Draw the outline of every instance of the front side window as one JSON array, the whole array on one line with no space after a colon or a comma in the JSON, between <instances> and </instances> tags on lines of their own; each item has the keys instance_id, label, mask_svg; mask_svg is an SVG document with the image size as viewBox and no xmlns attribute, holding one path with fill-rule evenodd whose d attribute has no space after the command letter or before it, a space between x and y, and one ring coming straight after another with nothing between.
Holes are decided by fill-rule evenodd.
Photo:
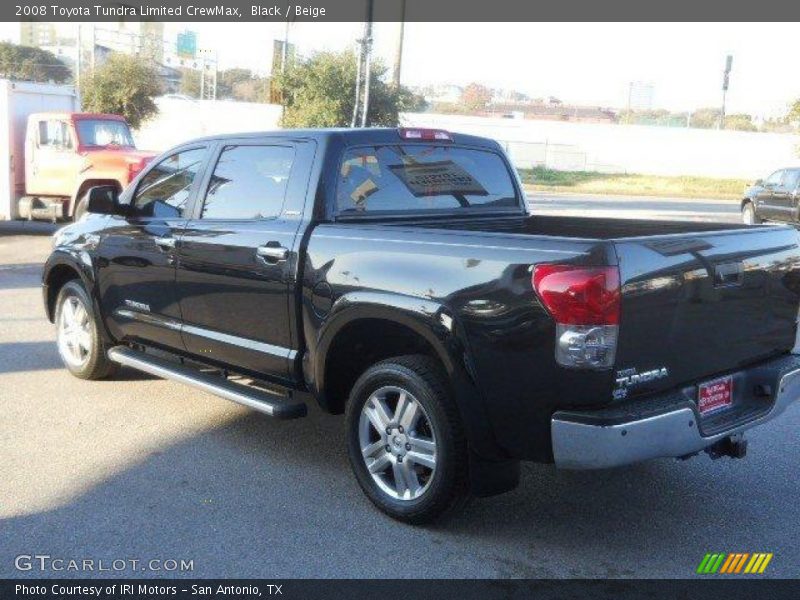
<instances>
[{"instance_id":1,"label":"front side window","mask_svg":"<svg viewBox=\"0 0 800 600\"><path fill-rule=\"evenodd\" d=\"M184 216L189 201L192 184L200 169L205 152L205 148L197 148L179 152L169 156L158 163L144 175L138 185L133 201L134 211L137 216L158 217L163 218Z\"/></svg>"},{"instance_id":2,"label":"front side window","mask_svg":"<svg viewBox=\"0 0 800 600\"><path fill-rule=\"evenodd\" d=\"M520 207L511 174L500 156L494 152L456 146L411 144L352 148L345 153L340 170L336 196L338 212L344 214L407 211L445 210L478 208L487 209L507 209Z\"/></svg>"},{"instance_id":3,"label":"front side window","mask_svg":"<svg viewBox=\"0 0 800 600\"><path fill-rule=\"evenodd\" d=\"M39 122L39 146L43 146L64 149L71 148L71 138L68 124L64 121L56 120L47 120Z\"/></svg>"},{"instance_id":4,"label":"front side window","mask_svg":"<svg viewBox=\"0 0 800 600\"><path fill-rule=\"evenodd\" d=\"M272 218L278 216L281 212L294 158L294 148L286 146L269 146L244 145L240 146L226 146L221 153L208 186L203 207L202 219L233 219L238 220Z\"/></svg>"},{"instance_id":5,"label":"front side window","mask_svg":"<svg viewBox=\"0 0 800 600\"><path fill-rule=\"evenodd\" d=\"M105 119L77 119L76 124L77 134L81 144L87 146L113 146L134 147L134 143L127 123L119 120Z\"/></svg>"}]
</instances>

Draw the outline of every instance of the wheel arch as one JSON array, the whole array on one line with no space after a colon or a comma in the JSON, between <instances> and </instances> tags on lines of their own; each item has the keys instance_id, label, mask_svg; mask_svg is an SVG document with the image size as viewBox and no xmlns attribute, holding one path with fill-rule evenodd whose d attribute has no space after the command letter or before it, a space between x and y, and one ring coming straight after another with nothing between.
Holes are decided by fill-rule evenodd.
<instances>
[{"instance_id":1,"label":"wheel arch","mask_svg":"<svg viewBox=\"0 0 800 600\"><path fill-rule=\"evenodd\" d=\"M80 280L91 297L93 297L94 279L92 272L83 264L69 254L56 251L47 262L44 269L42 278L44 299L47 318L52 323L55 317L55 304L61 289L68 281Z\"/></svg>"},{"instance_id":2,"label":"wheel arch","mask_svg":"<svg viewBox=\"0 0 800 600\"><path fill-rule=\"evenodd\" d=\"M353 384L366 369L379 360L405 354L423 354L433 357L442 368L460 411L470 446L480 455L491 457L504 456L495 440L482 395L475 377L468 347L456 317L444 304L432 300L380 292L352 292L337 299L328 318L316 337L319 341L307 355L309 362L305 367L307 382L324 410L336 414L343 412Z\"/></svg>"},{"instance_id":3,"label":"wheel arch","mask_svg":"<svg viewBox=\"0 0 800 600\"><path fill-rule=\"evenodd\" d=\"M71 198L69 212L69 216L74 216L77 204L81 197L92 187L104 185L112 185L116 187L119 194L124 188L123 184L118 179L110 178L88 178L81 181L75 190Z\"/></svg>"},{"instance_id":4,"label":"wheel arch","mask_svg":"<svg viewBox=\"0 0 800 600\"><path fill-rule=\"evenodd\" d=\"M367 366L388 357L404 354L424 354L436 359L448 375L452 375L454 360L446 346L449 332L442 323L436 321L445 310L440 304L430 301L417 299L417 307L411 306L405 297L356 293L343 296L337 300L329 317L320 332L312 378L312 384L324 406L333 413L342 413L346 397L336 395L348 391L358 376ZM345 364L359 373L349 373L342 382L342 374L336 371Z\"/></svg>"}]
</instances>

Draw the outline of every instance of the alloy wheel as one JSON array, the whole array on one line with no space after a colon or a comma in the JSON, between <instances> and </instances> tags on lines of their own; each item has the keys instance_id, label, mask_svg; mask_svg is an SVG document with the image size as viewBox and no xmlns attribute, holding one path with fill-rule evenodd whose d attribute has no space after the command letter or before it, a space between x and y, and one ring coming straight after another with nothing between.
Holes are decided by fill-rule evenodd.
<instances>
[{"instance_id":1,"label":"alloy wheel","mask_svg":"<svg viewBox=\"0 0 800 600\"><path fill-rule=\"evenodd\" d=\"M58 348L62 359L70 365L76 367L82 367L90 359L92 348L91 320L88 312L83 304L77 296L67 296L61 308L58 327Z\"/></svg>"},{"instance_id":2,"label":"alloy wheel","mask_svg":"<svg viewBox=\"0 0 800 600\"><path fill-rule=\"evenodd\" d=\"M393 386L386 386L378 389L371 394L362 408L359 420L359 444L366 467L373 480L381 490L396 500L415 500L424 494L433 479L437 459L436 440L430 419L421 403L407 390Z\"/></svg>"}]
</instances>

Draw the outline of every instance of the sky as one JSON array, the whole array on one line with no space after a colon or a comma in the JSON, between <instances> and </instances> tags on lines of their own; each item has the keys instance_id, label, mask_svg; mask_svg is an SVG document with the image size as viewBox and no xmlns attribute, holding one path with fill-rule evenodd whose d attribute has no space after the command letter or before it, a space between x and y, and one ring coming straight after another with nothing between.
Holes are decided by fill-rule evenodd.
<instances>
[{"instance_id":1,"label":"sky","mask_svg":"<svg viewBox=\"0 0 800 600\"><path fill-rule=\"evenodd\" d=\"M568 103L625 108L630 81L649 82L653 87L653 107L679 111L720 105L721 84L726 54L734 55L727 105L727 113L744 112L760 116L782 116L791 102L800 97L800 77L795 72L800 49L796 42L796 23L694 23L406 23L402 78L405 85L456 84L462 85L475 81L495 88L514 89L536 97L553 95ZM173 40L180 30L196 30L199 46L216 49L221 68L240 66L267 74L271 65L272 39L283 39L285 26L281 23L166 23L165 38ZM317 51L353 48L364 26L359 23L293 23L288 36L303 56ZM389 64L393 63L399 27L397 23L375 23L373 35L375 52ZM1 23L0 38L18 39L18 24Z\"/></svg>"}]
</instances>

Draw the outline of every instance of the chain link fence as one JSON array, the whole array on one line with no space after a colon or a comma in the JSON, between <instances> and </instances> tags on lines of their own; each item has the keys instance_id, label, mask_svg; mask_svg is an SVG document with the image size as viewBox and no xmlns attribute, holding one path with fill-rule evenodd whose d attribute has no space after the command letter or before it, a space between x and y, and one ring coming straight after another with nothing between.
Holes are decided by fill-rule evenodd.
<instances>
[{"instance_id":1,"label":"chain link fence","mask_svg":"<svg viewBox=\"0 0 800 600\"><path fill-rule=\"evenodd\" d=\"M547 140L540 142L532 142L516 140L498 140L517 168L524 169L530 169L536 167L565 171L587 171L609 173L624 173L627 171L622 166L591 160L588 154L576 145L551 143Z\"/></svg>"}]
</instances>

